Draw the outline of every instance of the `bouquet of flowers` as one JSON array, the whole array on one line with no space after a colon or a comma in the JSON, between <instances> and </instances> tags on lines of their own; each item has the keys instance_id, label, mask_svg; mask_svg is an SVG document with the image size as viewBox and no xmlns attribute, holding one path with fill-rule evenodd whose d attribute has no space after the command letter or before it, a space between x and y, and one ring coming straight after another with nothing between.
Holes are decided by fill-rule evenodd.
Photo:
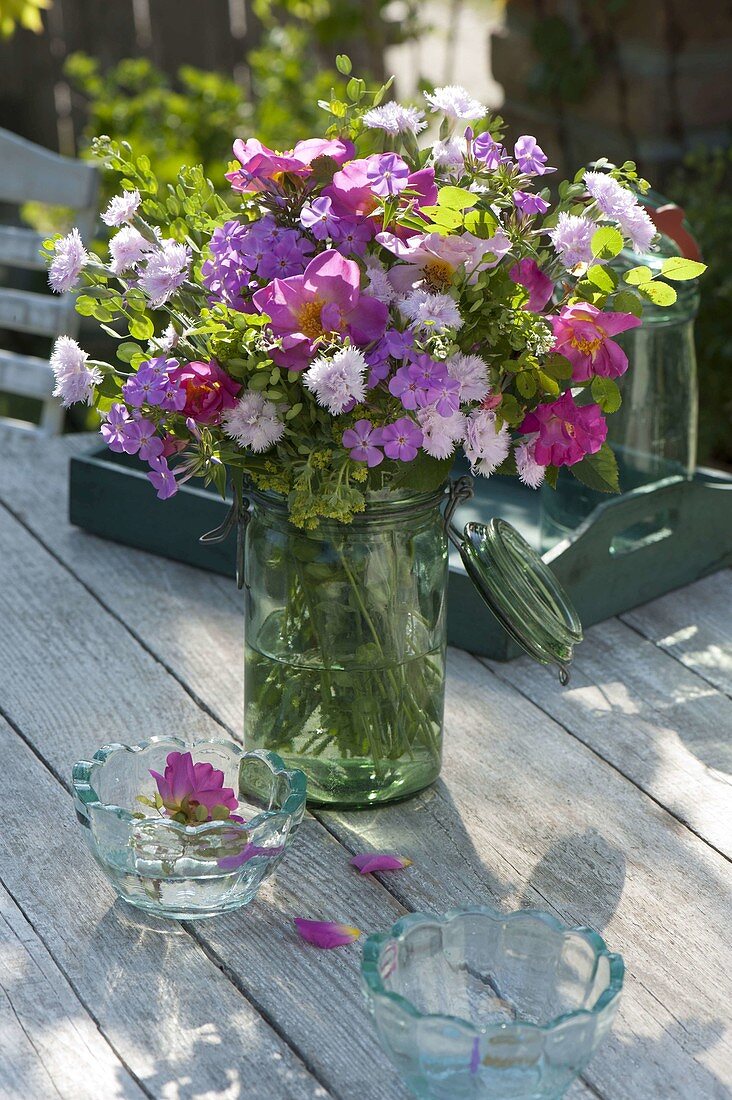
<instances>
[{"instance_id":1,"label":"bouquet of flowers","mask_svg":"<svg viewBox=\"0 0 732 1100\"><path fill-rule=\"evenodd\" d=\"M160 498L171 497L188 477L201 476L224 492L228 476L238 494L244 481L286 495L293 524L314 528L323 517L346 522L365 507L366 493L386 488L422 490L442 484L459 447L477 475L516 474L529 487L554 482L562 465L593 488L617 490L617 467L607 443L606 416L621 404L616 380L629 364L614 336L639 324L644 300L670 305L674 288L640 264L620 279L608 264L626 245L643 254L652 246L655 226L636 196L647 188L630 161L618 169L603 161L560 186L554 204L545 185L553 170L533 136L519 136L511 149L504 143L502 123L460 86L436 88L422 110L385 100L388 85L373 92L352 76L347 99L321 103L333 120L326 137L301 140L291 151L275 152L254 139L235 141L229 204L220 199L198 168L184 168L175 187L162 194L148 160L102 137L96 153L122 176L122 190L101 216L115 231L104 260L86 251L77 230L48 245L51 287L59 293L82 286L76 309L97 319L118 342L115 364L92 361L73 339L60 337L51 359L62 404L93 403L102 416L101 434L111 450L139 455ZM671 280L695 277L703 267L681 258L668 261L662 275ZM421 149L417 138L434 120L438 135ZM340 71L350 74L350 61L340 56Z\"/></svg>"}]
</instances>

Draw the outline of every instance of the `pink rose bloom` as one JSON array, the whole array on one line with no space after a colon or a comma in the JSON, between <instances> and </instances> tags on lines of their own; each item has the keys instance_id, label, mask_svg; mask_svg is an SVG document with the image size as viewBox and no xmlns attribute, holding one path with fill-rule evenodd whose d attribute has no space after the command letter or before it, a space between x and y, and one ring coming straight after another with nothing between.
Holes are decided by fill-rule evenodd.
<instances>
[{"instance_id":1,"label":"pink rose bloom","mask_svg":"<svg viewBox=\"0 0 732 1100\"><path fill-rule=\"evenodd\" d=\"M324 189L323 195L331 199L335 214L340 217L358 216L367 218L378 205L378 199L373 190L373 182L372 173L381 160L381 154L373 154L371 157L349 161L333 177L332 183ZM434 169L426 168L410 174L406 181L407 197L415 200L417 205L434 205L437 201L438 194L435 182Z\"/></svg>"},{"instance_id":2,"label":"pink rose bloom","mask_svg":"<svg viewBox=\"0 0 732 1100\"><path fill-rule=\"evenodd\" d=\"M393 233L381 231L375 239L384 247L402 261L402 265L391 268L388 275L391 284L398 293L407 294L419 283L432 293L444 292L450 287L454 273L462 266L468 274L473 274L480 266L493 267L510 247L509 239L505 238L505 248L501 249L496 243L496 238L485 240L468 233L457 236L446 236L435 232L422 234L416 233L405 239ZM482 265L483 256L490 252L497 256L496 260Z\"/></svg>"},{"instance_id":3,"label":"pink rose bloom","mask_svg":"<svg viewBox=\"0 0 732 1100\"><path fill-rule=\"evenodd\" d=\"M360 291L361 271L357 263L344 257L334 250L328 250L311 260L302 276L274 280L253 295L253 303L259 311L269 315L273 332L282 339L282 347L271 352L274 360L292 370L304 370L311 360L315 342L324 335L335 332L349 336L355 345L364 346L384 335L388 317L388 307L382 302Z\"/></svg>"},{"instance_id":4,"label":"pink rose bloom","mask_svg":"<svg viewBox=\"0 0 732 1100\"><path fill-rule=\"evenodd\" d=\"M563 307L559 316L551 318L555 339L553 350L564 356L572 364L574 380L585 381L594 375L614 378L623 374L628 366L627 356L620 346L609 337L641 325L640 318L628 313L603 312L592 304L583 302Z\"/></svg>"},{"instance_id":5,"label":"pink rose bloom","mask_svg":"<svg viewBox=\"0 0 732 1100\"><path fill-rule=\"evenodd\" d=\"M542 272L535 260L528 258L524 258L509 270L509 278L515 283L524 287L529 293L527 308L532 312L538 313L542 311L550 299L553 291L553 281Z\"/></svg>"},{"instance_id":6,"label":"pink rose bloom","mask_svg":"<svg viewBox=\"0 0 732 1100\"><path fill-rule=\"evenodd\" d=\"M195 361L178 366L169 372L169 378L175 383L179 384L186 394L186 402L181 411L183 415L203 424L218 424L223 412L234 407L242 384L235 381L213 360L207 362Z\"/></svg>"},{"instance_id":7,"label":"pink rose bloom","mask_svg":"<svg viewBox=\"0 0 732 1100\"><path fill-rule=\"evenodd\" d=\"M278 182L283 173L304 177L310 174L312 162L320 156L329 156L341 164L353 154L353 145L342 141L315 138L298 142L293 150L281 153L271 150L255 138L244 141L239 139L234 142L233 153L243 167L225 175L234 190L245 192L256 192L265 189L268 181Z\"/></svg>"},{"instance_id":8,"label":"pink rose bloom","mask_svg":"<svg viewBox=\"0 0 732 1100\"><path fill-rule=\"evenodd\" d=\"M597 404L591 404L580 407L575 404L571 394L568 390L552 403L540 405L526 416L519 429L524 434L537 433L534 448L534 461L540 465L570 466L580 461L587 455L599 451L607 436L607 425Z\"/></svg>"},{"instance_id":9,"label":"pink rose bloom","mask_svg":"<svg viewBox=\"0 0 732 1100\"><path fill-rule=\"evenodd\" d=\"M239 807L233 789L224 787L224 773L205 762L194 764L190 752L183 753L175 751L168 754L163 776L151 769L150 773L154 779L165 808L170 817L181 814L192 823L198 822L197 808L202 805L207 812L206 820L210 820L214 809L220 805L230 811Z\"/></svg>"}]
</instances>

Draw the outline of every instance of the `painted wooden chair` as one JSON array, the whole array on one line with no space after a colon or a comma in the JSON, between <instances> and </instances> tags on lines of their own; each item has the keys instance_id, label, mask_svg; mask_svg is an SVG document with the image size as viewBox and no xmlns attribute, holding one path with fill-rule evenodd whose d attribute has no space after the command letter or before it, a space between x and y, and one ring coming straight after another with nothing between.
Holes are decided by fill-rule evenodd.
<instances>
[{"instance_id":1,"label":"painted wooden chair","mask_svg":"<svg viewBox=\"0 0 732 1100\"><path fill-rule=\"evenodd\" d=\"M90 239L97 210L98 174L92 165L61 156L0 128L0 210L30 201L72 208L75 222L86 242ZM61 334L76 335L80 319L74 309L74 294L58 296L13 287L13 269L45 269L45 262L39 251L44 238L32 229L0 224L0 329L52 338ZM9 422L49 434L57 434L62 428L64 414L59 402L52 395L54 380L48 360L5 350L0 345L0 393L33 398L43 403L38 426L19 420Z\"/></svg>"}]
</instances>

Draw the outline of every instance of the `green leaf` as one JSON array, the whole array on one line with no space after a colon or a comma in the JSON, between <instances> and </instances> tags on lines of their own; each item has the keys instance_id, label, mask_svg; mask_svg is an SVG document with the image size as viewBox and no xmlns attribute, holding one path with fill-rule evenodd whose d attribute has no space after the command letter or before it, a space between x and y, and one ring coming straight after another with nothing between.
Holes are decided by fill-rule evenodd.
<instances>
[{"instance_id":1,"label":"green leaf","mask_svg":"<svg viewBox=\"0 0 732 1100\"><path fill-rule=\"evenodd\" d=\"M493 236L498 225L497 219L490 211L484 210L471 210L464 216L464 223L466 230L481 239L488 239Z\"/></svg>"},{"instance_id":2,"label":"green leaf","mask_svg":"<svg viewBox=\"0 0 732 1100\"><path fill-rule=\"evenodd\" d=\"M453 229L462 226L463 222L462 214L458 211L438 206L425 206L420 209L432 222L447 229Z\"/></svg>"},{"instance_id":3,"label":"green leaf","mask_svg":"<svg viewBox=\"0 0 732 1100\"><path fill-rule=\"evenodd\" d=\"M617 463L613 452L608 444L604 443L598 452L587 456L580 462L569 467L570 471L574 477L589 488L602 492L615 493L619 492L619 479Z\"/></svg>"},{"instance_id":4,"label":"green leaf","mask_svg":"<svg viewBox=\"0 0 732 1100\"><path fill-rule=\"evenodd\" d=\"M633 286L639 286L652 280L653 276L651 269L643 265L630 268L624 275L624 281Z\"/></svg>"},{"instance_id":5,"label":"green leaf","mask_svg":"<svg viewBox=\"0 0 732 1100\"><path fill-rule=\"evenodd\" d=\"M591 248L593 256L599 259L609 260L619 255L623 247L623 238L620 232L615 228L608 226L604 226L595 231L591 240Z\"/></svg>"},{"instance_id":6,"label":"green leaf","mask_svg":"<svg viewBox=\"0 0 732 1100\"><path fill-rule=\"evenodd\" d=\"M560 387L557 381L549 374L539 369L538 374L538 381L544 391L556 396L558 396L560 392Z\"/></svg>"},{"instance_id":7,"label":"green leaf","mask_svg":"<svg viewBox=\"0 0 732 1100\"><path fill-rule=\"evenodd\" d=\"M554 352L548 354L544 363L544 371L552 377L559 380L566 380L572 378L573 369L572 364L565 357L558 353Z\"/></svg>"},{"instance_id":8,"label":"green leaf","mask_svg":"<svg viewBox=\"0 0 732 1100\"><path fill-rule=\"evenodd\" d=\"M428 455L422 450L412 462L399 464L401 467L392 483L393 487L408 488L418 492L428 492L438 488L447 480L453 462L452 458L438 460Z\"/></svg>"},{"instance_id":9,"label":"green leaf","mask_svg":"<svg viewBox=\"0 0 732 1100\"><path fill-rule=\"evenodd\" d=\"M522 371L516 375L516 386L519 393L526 398L530 398L535 395L537 388L537 384L533 372L529 371Z\"/></svg>"},{"instance_id":10,"label":"green leaf","mask_svg":"<svg viewBox=\"0 0 732 1100\"><path fill-rule=\"evenodd\" d=\"M617 277L612 269L599 265L592 265L588 270L586 274L586 279L596 287L606 293L612 293L615 289L617 285Z\"/></svg>"},{"instance_id":11,"label":"green leaf","mask_svg":"<svg viewBox=\"0 0 732 1100\"><path fill-rule=\"evenodd\" d=\"M335 62L338 72L345 76L349 76L352 71L352 64L350 58L344 54L340 54L336 56Z\"/></svg>"},{"instance_id":12,"label":"green leaf","mask_svg":"<svg viewBox=\"0 0 732 1100\"><path fill-rule=\"evenodd\" d=\"M96 385L95 389L97 396L110 399L119 399L121 392L121 379L115 374L105 373L100 383Z\"/></svg>"},{"instance_id":13,"label":"green leaf","mask_svg":"<svg viewBox=\"0 0 732 1100\"><path fill-rule=\"evenodd\" d=\"M545 481L552 489L556 489L559 470L557 466L550 465L545 468Z\"/></svg>"},{"instance_id":14,"label":"green leaf","mask_svg":"<svg viewBox=\"0 0 732 1100\"><path fill-rule=\"evenodd\" d=\"M133 319L129 322L129 332L132 337L139 340L150 340L154 335L154 326L151 320L145 316L141 316Z\"/></svg>"},{"instance_id":15,"label":"green leaf","mask_svg":"<svg viewBox=\"0 0 732 1100\"><path fill-rule=\"evenodd\" d=\"M93 316L96 306L95 300L87 295L81 295L76 299L75 308L76 312L82 316L88 317Z\"/></svg>"},{"instance_id":16,"label":"green leaf","mask_svg":"<svg viewBox=\"0 0 732 1100\"><path fill-rule=\"evenodd\" d=\"M591 386L591 393L594 400L600 407L604 413L610 414L615 412L620 406L622 402L620 391L616 383L612 379L600 376L596 376L592 381Z\"/></svg>"},{"instance_id":17,"label":"green leaf","mask_svg":"<svg viewBox=\"0 0 732 1100\"><path fill-rule=\"evenodd\" d=\"M673 281L684 281L696 279L707 270L707 265L684 257L670 257L664 261L661 269L661 273L664 277Z\"/></svg>"},{"instance_id":18,"label":"green leaf","mask_svg":"<svg viewBox=\"0 0 732 1100\"><path fill-rule=\"evenodd\" d=\"M130 363L135 355L142 353L143 349L137 344L133 342L124 342L117 348L117 357L121 362Z\"/></svg>"},{"instance_id":19,"label":"green leaf","mask_svg":"<svg viewBox=\"0 0 732 1100\"><path fill-rule=\"evenodd\" d=\"M509 424L515 426L523 419L524 411L516 398L510 394L504 393L498 411L501 417Z\"/></svg>"},{"instance_id":20,"label":"green leaf","mask_svg":"<svg viewBox=\"0 0 732 1100\"><path fill-rule=\"evenodd\" d=\"M638 289L639 293L650 301L655 305L665 307L673 305L677 299L677 294L674 288L667 283L655 281L640 285Z\"/></svg>"},{"instance_id":21,"label":"green leaf","mask_svg":"<svg viewBox=\"0 0 732 1100\"><path fill-rule=\"evenodd\" d=\"M458 211L469 209L475 206L478 201L478 195L463 188L449 185L444 187L439 191L438 200L439 206Z\"/></svg>"},{"instance_id":22,"label":"green leaf","mask_svg":"<svg viewBox=\"0 0 732 1100\"><path fill-rule=\"evenodd\" d=\"M613 302L614 307L617 311L630 313L638 317L642 316L643 310L643 303L637 294L632 291L626 290L619 290L615 296Z\"/></svg>"}]
</instances>

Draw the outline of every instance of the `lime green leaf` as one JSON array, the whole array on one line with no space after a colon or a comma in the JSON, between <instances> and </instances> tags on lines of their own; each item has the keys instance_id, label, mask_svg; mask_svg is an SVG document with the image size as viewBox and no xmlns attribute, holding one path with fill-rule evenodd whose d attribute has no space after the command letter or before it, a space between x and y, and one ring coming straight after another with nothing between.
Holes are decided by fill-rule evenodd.
<instances>
[{"instance_id":1,"label":"lime green leaf","mask_svg":"<svg viewBox=\"0 0 732 1100\"><path fill-rule=\"evenodd\" d=\"M437 206L426 206L421 208L421 212L425 214L434 223L447 229L452 229L460 227L463 223L463 218L461 212Z\"/></svg>"},{"instance_id":2,"label":"lime green leaf","mask_svg":"<svg viewBox=\"0 0 732 1100\"><path fill-rule=\"evenodd\" d=\"M624 280L630 285L635 286L639 286L652 280L653 276L651 269L646 266L642 265L631 268L624 275Z\"/></svg>"},{"instance_id":3,"label":"lime green leaf","mask_svg":"<svg viewBox=\"0 0 732 1100\"><path fill-rule=\"evenodd\" d=\"M610 414L616 411L620 407L622 400L618 386L612 379L604 377L597 376L592 380L591 387L591 393L594 400L600 407L604 413Z\"/></svg>"},{"instance_id":4,"label":"lime green leaf","mask_svg":"<svg viewBox=\"0 0 732 1100\"><path fill-rule=\"evenodd\" d=\"M95 300L87 295L80 295L77 299L75 305L76 312L83 316L88 317L93 316L96 306Z\"/></svg>"},{"instance_id":5,"label":"lime green leaf","mask_svg":"<svg viewBox=\"0 0 732 1100\"><path fill-rule=\"evenodd\" d=\"M498 225L497 219L490 211L484 210L471 210L464 216L464 223L466 230L481 239L487 239L493 236Z\"/></svg>"},{"instance_id":6,"label":"lime green leaf","mask_svg":"<svg viewBox=\"0 0 732 1100\"><path fill-rule=\"evenodd\" d=\"M535 395L537 388L536 380L532 371L523 371L516 375L516 386L520 394L526 398L530 398Z\"/></svg>"},{"instance_id":7,"label":"lime green leaf","mask_svg":"<svg viewBox=\"0 0 732 1100\"><path fill-rule=\"evenodd\" d=\"M653 281L639 286L638 290L641 295L649 300L655 305L664 307L673 305L677 299L677 294L674 288L666 283L657 281Z\"/></svg>"},{"instance_id":8,"label":"lime green leaf","mask_svg":"<svg viewBox=\"0 0 732 1100\"><path fill-rule=\"evenodd\" d=\"M580 462L569 467L570 471L577 480L592 489L602 492L619 492L619 479L617 463L613 452L608 444L604 443L598 452L587 456Z\"/></svg>"},{"instance_id":9,"label":"lime green leaf","mask_svg":"<svg viewBox=\"0 0 732 1100\"><path fill-rule=\"evenodd\" d=\"M550 465L545 468L545 483L549 485L552 489L556 489L559 470L557 466Z\"/></svg>"},{"instance_id":10,"label":"lime green leaf","mask_svg":"<svg viewBox=\"0 0 732 1100\"><path fill-rule=\"evenodd\" d=\"M129 326L130 335L134 338L140 340L150 340L154 335L154 326L151 320L145 316L139 316L130 321Z\"/></svg>"},{"instance_id":11,"label":"lime green leaf","mask_svg":"<svg viewBox=\"0 0 732 1100\"><path fill-rule=\"evenodd\" d=\"M622 251L623 245L623 238L620 232L615 228L608 226L604 226L595 231L591 240L591 247L592 253L596 258L608 260L614 258Z\"/></svg>"},{"instance_id":12,"label":"lime green leaf","mask_svg":"<svg viewBox=\"0 0 732 1100\"><path fill-rule=\"evenodd\" d=\"M605 293L611 293L617 287L617 277L611 269L600 265L592 265L585 274L588 281Z\"/></svg>"},{"instance_id":13,"label":"lime green leaf","mask_svg":"<svg viewBox=\"0 0 732 1100\"><path fill-rule=\"evenodd\" d=\"M338 54L335 60L337 70L343 75L347 76L351 74L352 68L352 64L350 58L344 54Z\"/></svg>"},{"instance_id":14,"label":"lime green leaf","mask_svg":"<svg viewBox=\"0 0 732 1100\"><path fill-rule=\"evenodd\" d=\"M558 353L554 352L548 354L544 363L544 370L555 379L564 380L571 378L573 371L572 364L565 357Z\"/></svg>"},{"instance_id":15,"label":"lime green leaf","mask_svg":"<svg viewBox=\"0 0 732 1100\"><path fill-rule=\"evenodd\" d=\"M474 207L478 201L478 195L465 189L454 186L445 186L439 191L438 200L439 206L459 211L468 209Z\"/></svg>"},{"instance_id":16,"label":"lime green leaf","mask_svg":"<svg viewBox=\"0 0 732 1100\"><path fill-rule=\"evenodd\" d=\"M121 362L130 363L135 355L142 353L142 348L137 344L133 342L124 342L117 348L117 357Z\"/></svg>"},{"instance_id":17,"label":"lime green leaf","mask_svg":"<svg viewBox=\"0 0 732 1100\"><path fill-rule=\"evenodd\" d=\"M95 386L96 394L100 397L107 398L111 400L119 398L121 393L121 379L116 375L109 373L105 373L100 383Z\"/></svg>"},{"instance_id":18,"label":"lime green leaf","mask_svg":"<svg viewBox=\"0 0 732 1100\"><path fill-rule=\"evenodd\" d=\"M538 377L539 383L544 391L556 396L558 396L560 392L560 387L557 381L549 374L540 370L538 373Z\"/></svg>"},{"instance_id":19,"label":"lime green leaf","mask_svg":"<svg viewBox=\"0 0 732 1100\"><path fill-rule=\"evenodd\" d=\"M516 425L522 421L524 416L524 411L516 398L510 394L504 393L498 410L502 418L511 425Z\"/></svg>"},{"instance_id":20,"label":"lime green leaf","mask_svg":"<svg viewBox=\"0 0 732 1100\"><path fill-rule=\"evenodd\" d=\"M673 281L683 281L692 280L698 277L707 270L707 265L693 260L682 257L670 257L664 261L661 269L661 273L664 277Z\"/></svg>"},{"instance_id":21,"label":"lime green leaf","mask_svg":"<svg viewBox=\"0 0 732 1100\"><path fill-rule=\"evenodd\" d=\"M615 295L613 303L615 310L630 313L638 317L642 316L643 310L643 303L636 293L628 290L621 290Z\"/></svg>"}]
</instances>

